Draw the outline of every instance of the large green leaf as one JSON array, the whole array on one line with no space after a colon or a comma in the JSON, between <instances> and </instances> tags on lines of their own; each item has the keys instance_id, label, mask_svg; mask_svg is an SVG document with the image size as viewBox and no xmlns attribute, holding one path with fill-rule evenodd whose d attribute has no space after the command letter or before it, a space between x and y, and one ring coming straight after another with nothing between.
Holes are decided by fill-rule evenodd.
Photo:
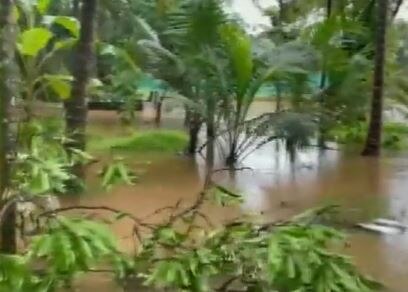
<instances>
[{"instance_id":1,"label":"large green leaf","mask_svg":"<svg viewBox=\"0 0 408 292\"><path fill-rule=\"evenodd\" d=\"M77 38L79 37L80 29L80 25L79 21L75 18L74 17L62 16L52 16L48 15L43 17L43 23L48 26L52 24L56 24L61 26L66 29L71 33L73 37Z\"/></svg>"},{"instance_id":2,"label":"large green leaf","mask_svg":"<svg viewBox=\"0 0 408 292\"><path fill-rule=\"evenodd\" d=\"M81 271L87 271L98 263L107 260L112 263L118 263L123 259L118 250L115 236L111 232L108 227L102 224L92 221L74 218L67 218L58 216L51 226L50 224L48 232L34 238L33 242L27 255L27 258L34 261L40 259L46 262L47 270L54 274L63 275L70 278Z\"/></svg>"},{"instance_id":3,"label":"large green leaf","mask_svg":"<svg viewBox=\"0 0 408 292\"><path fill-rule=\"evenodd\" d=\"M71 95L71 90L72 88L70 80L72 80L72 76L52 75L47 75L43 78L47 81L47 85L58 95L58 97L64 100L68 99Z\"/></svg>"},{"instance_id":4,"label":"large green leaf","mask_svg":"<svg viewBox=\"0 0 408 292\"><path fill-rule=\"evenodd\" d=\"M75 45L77 43L77 39L75 38L69 38L59 41L55 42L54 48L55 50L72 49Z\"/></svg>"},{"instance_id":5,"label":"large green leaf","mask_svg":"<svg viewBox=\"0 0 408 292\"><path fill-rule=\"evenodd\" d=\"M48 29L44 28L34 28L27 30L22 33L20 39L20 43L18 44L18 48L21 54L34 57L37 56L40 51L46 47L49 41L53 35Z\"/></svg>"},{"instance_id":6,"label":"large green leaf","mask_svg":"<svg viewBox=\"0 0 408 292\"><path fill-rule=\"evenodd\" d=\"M24 257L17 255L12 255L0 254L0 291L31 291L34 287L34 283L39 280L30 272L28 266L27 261Z\"/></svg>"},{"instance_id":7,"label":"large green leaf","mask_svg":"<svg viewBox=\"0 0 408 292\"><path fill-rule=\"evenodd\" d=\"M50 5L51 1L52 0L38 0L37 4L37 8L38 12L42 15L46 13Z\"/></svg>"},{"instance_id":8,"label":"large green leaf","mask_svg":"<svg viewBox=\"0 0 408 292\"><path fill-rule=\"evenodd\" d=\"M59 25L65 28L71 32L74 37L79 37L80 27L78 20L72 17L61 16L57 16L54 21L54 23Z\"/></svg>"}]
</instances>

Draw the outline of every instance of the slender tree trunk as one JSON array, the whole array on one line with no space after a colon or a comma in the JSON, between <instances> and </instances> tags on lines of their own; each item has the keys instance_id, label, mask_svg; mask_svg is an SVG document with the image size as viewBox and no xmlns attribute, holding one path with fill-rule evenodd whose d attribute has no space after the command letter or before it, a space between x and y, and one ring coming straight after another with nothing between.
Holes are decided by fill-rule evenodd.
<instances>
[{"instance_id":1,"label":"slender tree trunk","mask_svg":"<svg viewBox=\"0 0 408 292\"><path fill-rule=\"evenodd\" d=\"M230 146L230 150L225 162L227 166L232 167L236 164L238 158L237 147L237 142L234 138L234 140Z\"/></svg>"},{"instance_id":2,"label":"slender tree trunk","mask_svg":"<svg viewBox=\"0 0 408 292\"><path fill-rule=\"evenodd\" d=\"M76 51L75 62L73 70L74 79L71 97L65 104L66 118L66 133L70 140L66 145L68 152L73 148L81 150L85 150L86 146L86 138L85 136L88 110L87 105L87 87L90 78L94 57L94 34L97 5L97 0L84 0L81 7L81 31ZM83 166L78 164L73 167L72 171L74 175L82 179L85 177Z\"/></svg>"},{"instance_id":3,"label":"slender tree trunk","mask_svg":"<svg viewBox=\"0 0 408 292\"><path fill-rule=\"evenodd\" d=\"M327 0L326 5L326 10L327 18L330 18L332 13L333 4L333 0Z\"/></svg>"},{"instance_id":4,"label":"slender tree trunk","mask_svg":"<svg viewBox=\"0 0 408 292\"><path fill-rule=\"evenodd\" d=\"M199 140L198 137L201 127L201 120L199 115L197 114L192 113L190 114L191 118L189 122L189 142L188 146L187 153L190 156L194 156L197 150Z\"/></svg>"},{"instance_id":5,"label":"slender tree trunk","mask_svg":"<svg viewBox=\"0 0 408 292\"><path fill-rule=\"evenodd\" d=\"M10 112L11 100L13 96L12 81L13 76L14 48L15 42L13 28L13 24L11 8L13 4L13 0L1 0L0 5L0 94L0 193L3 205L10 185L10 156L11 152L10 137ZM0 252L14 254L16 251L16 231L15 227L16 219L15 205L12 206L6 210L1 222L1 237Z\"/></svg>"},{"instance_id":6,"label":"slender tree trunk","mask_svg":"<svg viewBox=\"0 0 408 292\"><path fill-rule=\"evenodd\" d=\"M387 24L388 4L388 0L377 0L377 24L375 58L374 80L373 87L373 93L371 107L370 123L365 147L362 153L363 156L379 156L381 151L381 141L383 121L383 103L384 81L385 60L386 52L386 40Z\"/></svg>"},{"instance_id":7,"label":"slender tree trunk","mask_svg":"<svg viewBox=\"0 0 408 292\"><path fill-rule=\"evenodd\" d=\"M207 175L209 175L212 171L214 167L215 149L215 126L213 121L208 121L207 124L207 138L206 157L206 161Z\"/></svg>"},{"instance_id":8,"label":"slender tree trunk","mask_svg":"<svg viewBox=\"0 0 408 292\"><path fill-rule=\"evenodd\" d=\"M321 92L320 95L319 100L320 106L323 110L324 106L325 96L324 92L327 85L327 69L326 60L323 60L322 74L321 76L320 85L319 87ZM325 149L326 147L326 131L324 123L324 120L321 116L319 124L318 145L321 149ZM332 0L326 0L326 19L329 20L332 14L332 9L333 5Z\"/></svg>"},{"instance_id":9,"label":"slender tree trunk","mask_svg":"<svg viewBox=\"0 0 408 292\"><path fill-rule=\"evenodd\" d=\"M156 127L159 127L161 125L162 113L163 98L162 96L158 96L155 107L156 112L155 115L155 123Z\"/></svg>"},{"instance_id":10,"label":"slender tree trunk","mask_svg":"<svg viewBox=\"0 0 408 292\"><path fill-rule=\"evenodd\" d=\"M192 117L191 119L192 113L192 111L187 107L189 106L185 106L185 112L184 123L183 123L186 128L190 126L190 124Z\"/></svg>"}]
</instances>

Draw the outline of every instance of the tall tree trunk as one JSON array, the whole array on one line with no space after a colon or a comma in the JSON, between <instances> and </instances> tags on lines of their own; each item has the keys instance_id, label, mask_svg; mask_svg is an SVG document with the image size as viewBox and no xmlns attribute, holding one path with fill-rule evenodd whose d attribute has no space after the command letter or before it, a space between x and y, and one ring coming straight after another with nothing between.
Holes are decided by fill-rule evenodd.
<instances>
[{"instance_id":1,"label":"tall tree trunk","mask_svg":"<svg viewBox=\"0 0 408 292\"><path fill-rule=\"evenodd\" d=\"M320 93L319 102L322 109L324 108L325 96L325 89L327 85L327 68L326 61L324 58L323 60L322 74L321 76L320 85L319 87L321 92ZM321 116L319 123L318 145L321 149L325 149L326 147L326 131L324 123L324 120ZM326 0L326 19L329 20L332 14L333 3L332 0Z\"/></svg>"},{"instance_id":2,"label":"tall tree trunk","mask_svg":"<svg viewBox=\"0 0 408 292\"><path fill-rule=\"evenodd\" d=\"M188 122L189 132L189 142L187 150L187 154L190 156L194 156L197 150L199 140L198 137L201 127L202 124L200 115L197 113L190 112L189 114L190 118Z\"/></svg>"},{"instance_id":3,"label":"tall tree trunk","mask_svg":"<svg viewBox=\"0 0 408 292\"><path fill-rule=\"evenodd\" d=\"M87 0L82 2L81 11L81 30L76 52L75 61L73 71L74 79L71 97L65 104L66 118L66 132L67 136L70 140L66 145L68 153L73 148L81 150L85 150L86 146L86 137L87 111L87 87L94 58L94 34L97 5L97 0ZM73 166L72 173L77 177L83 179L85 175L83 166L79 164Z\"/></svg>"},{"instance_id":4,"label":"tall tree trunk","mask_svg":"<svg viewBox=\"0 0 408 292\"><path fill-rule=\"evenodd\" d=\"M215 149L215 128L214 121L210 118L207 122L207 136L206 157L206 162L207 178L212 172L214 167Z\"/></svg>"},{"instance_id":5,"label":"tall tree trunk","mask_svg":"<svg viewBox=\"0 0 408 292\"><path fill-rule=\"evenodd\" d=\"M187 107L189 106L185 106L185 114L184 121L183 123L184 127L188 128L190 126L192 111Z\"/></svg>"},{"instance_id":6,"label":"tall tree trunk","mask_svg":"<svg viewBox=\"0 0 408 292\"><path fill-rule=\"evenodd\" d=\"M2 203L5 203L7 192L10 186L10 156L11 152L10 137L10 108L13 95L12 82L13 75L14 49L15 41L13 28L12 11L13 0L1 0L0 5L0 82L0 192ZM12 254L16 252L16 232L15 228L16 218L15 205L13 205L5 211L1 223L1 238L0 251L3 253L8 253Z\"/></svg>"},{"instance_id":7,"label":"tall tree trunk","mask_svg":"<svg viewBox=\"0 0 408 292\"><path fill-rule=\"evenodd\" d=\"M161 100L159 100L156 106L155 123L156 127L160 127L161 123L162 115L162 107L163 101Z\"/></svg>"},{"instance_id":8,"label":"tall tree trunk","mask_svg":"<svg viewBox=\"0 0 408 292\"><path fill-rule=\"evenodd\" d=\"M330 18L332 13L333 4L333 0L326 0L326 13L327 18Z\"/></svg>"},{"instance_id":9,"label":"tall tree trunk","mask_svg":"<svg viewBox=\"0 0 408 292\"><path fill-rule=\"evenodd\" d=\"M157 93L157 96L155 101L155 123L156 127L160 127L162 118L162 108L164 97L164 96L159 93Z\"/></svg>"},{"instance_id":10,"label":"tall tree trunk","mask_svg":"<svg viewBox=\"0 0 408 292\"><path fill-rule=\"evenodd\" d=\"M379 156L381 151L381 141L383 121L383 104L384 82L385 59L386 53L386 40L387 24L388 4L388 0L377 0L377 24L375 56L375 63L373 87L373 93L371 107L370 123L365 147L362 153L363 156Z\"/></svg>"},{"instance_id":11,"label":"tall tree trunk","mask_svg":"<svg viewBox=\"0 0 408 292\"><path fill-rule=\"evenodd\" d=\"M214 169L215 147L215 130L214 125L210 123L211 124L207 124L207 136L206 155L205 176L205 182L204 184L206 189L211 183L211 180Z\"/></svg>"}]
</instances>

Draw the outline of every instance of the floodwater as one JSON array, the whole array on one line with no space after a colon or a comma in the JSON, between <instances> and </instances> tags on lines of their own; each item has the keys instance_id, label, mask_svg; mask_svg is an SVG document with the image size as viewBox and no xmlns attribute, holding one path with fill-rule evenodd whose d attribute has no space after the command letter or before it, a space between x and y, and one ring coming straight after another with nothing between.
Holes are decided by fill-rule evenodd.
<instances>
[{"instance_id":1,"label":"floodwater","mask_svg":"<svg viewBox=\"0 0 408 292\"><path fill-rule=\"evenodd\" d=\"M242 164L246 169L232 174L225 172L218 172L215 178L219 183L239 191L244 196L244 203L237 209L224 210L217 207L206 207L206 213L215 222L223 222L242 214L260 212L269 220L279 220L300 212L308 208L326 204L338 204L342 207L340 217L350 223L360 222L379 217L392 218L408 225L408 155L398 154L386 154L379 160L363 158L356 154L332 150L320 152L315 149L304 150L299 153L295 164L291 164L288 156L282 147L271 144L248 156ZM108 206L126 211L141 217L147 216L159 208L174 205L181 199L183 205L187 206L193 202L202 187L203 179L203 161L198 157L196 161L179 156L147 156L133 155L127 157L133 169L140 173L139 183L131 187L117 187L107 195L96 189L91 194L80 199L80 204L96 206ZM343 252L353 256L355 262L362 271L385 283L389 291L401 292L408 291L408 234L392 235L383 235L357 230L349 230L349 243ZM101 292L109 292L118 291L106 277L96 277L96 280L86 280L79 291L97 289ZM122 222L113 227L115 232L121 239L122 246L127 250L133 247L130 239L131 229L129 222Z\"/></svg>"}]
</instances>

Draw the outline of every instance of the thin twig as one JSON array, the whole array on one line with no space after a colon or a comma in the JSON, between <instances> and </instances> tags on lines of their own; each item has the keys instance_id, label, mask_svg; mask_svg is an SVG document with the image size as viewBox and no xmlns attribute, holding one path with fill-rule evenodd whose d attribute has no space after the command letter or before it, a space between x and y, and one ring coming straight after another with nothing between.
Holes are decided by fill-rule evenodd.
<instances>
[{"instance_id":1,"label":"thin twig","mask_svg":"<svg viewBox=\"0 0 408 292\"><path fill-rule=\"evenodd\" d=\"M173 210L174 208L174 206L165 206L167 207L160 208L156 210L150 214L144 217L143 216L143 220L147 220L157 215L159 215L159 214L168 210Z\"/></svg>"},{"instance_id":2,"label":"thin twig","mask_svg":"<svg viewBox=\"0 0 408 292\"><path fill-rule=\"evenodd\" d=\"M195 203L189 207L183 210L171 217L170 221L169 219L169 224L171 225L178 219L185 216L190 213L196 210L204 203L206 192L204 191L202 191L199 196Z\"/></svg>"}]
</instances>

